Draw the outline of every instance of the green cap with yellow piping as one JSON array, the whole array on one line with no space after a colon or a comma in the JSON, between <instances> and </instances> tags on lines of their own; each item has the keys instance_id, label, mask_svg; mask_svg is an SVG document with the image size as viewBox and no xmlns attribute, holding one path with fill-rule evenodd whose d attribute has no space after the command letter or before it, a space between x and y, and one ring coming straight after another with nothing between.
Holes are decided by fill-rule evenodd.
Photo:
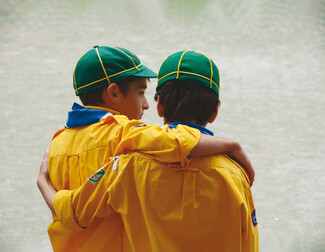
<instances>
[{"instance_id":1,"label":"green cap with yellow piping","mask_svg":"<svg viewBox=\"0 0 325 252\"><path fill-rule=\"evenodd\" d=\"M219 73L218 69L212 60L208 57L202 53L193 51L180 51L169 56L162 64L158 73L158 84L156 88L157 89L161 86L167 81L173 79L178 79L199 84L203 85L210 88L219 95L219 89L220 85L219 80Z\"/></svg>"},{"instance_id":2,"label":"green cap with yellow piping","mask_svg":"<svg viewBox=\"0 0 325 252\"><path fill-rule=\"evenodd\" d=\"M111 83L115 83L127 77L132 76L147 78L157 78L157 74L142 64L138 57L128 50L118 47L94 46L94 48L85 53L79 60L76 65L73 78L75 91L76 95L102 87L107 86Z\"/></svg>"}]
</instances>

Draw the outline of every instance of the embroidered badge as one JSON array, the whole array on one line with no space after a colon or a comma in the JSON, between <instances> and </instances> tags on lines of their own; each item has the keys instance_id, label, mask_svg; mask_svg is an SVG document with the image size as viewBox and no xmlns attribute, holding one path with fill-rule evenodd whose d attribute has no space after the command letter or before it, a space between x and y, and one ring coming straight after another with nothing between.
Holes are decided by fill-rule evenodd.
<instances>
[{"instance_id":1,"label":"embroidered badge","mask_svg":"<svg viewBox=\"0 0 325 252\"><path fill-rule=\"evenodd\" d=\"M253 226L256 226L258 224L256 214L256 210L255 208L253 212L252 213L252 217L251 215L252 219Z\"/></svg>"},{"instance_id":2,"label":"embroidered badge","mask_svg":"<svg viewBox=\"0 0 325 252\"><path fill-rule=\"evenodd\" d=\"M89 182L93 184L94 185L104 176L105 172L106 171L102 168L101 167L98 171L89 178L88 177Z\"/></svg>"},{"instance_id":3,"label":"embroidered badge","mask_svg":"<svg viewBox=\"0 0 325 252\"><path fill-rule=\"evenodd\" d=\"M148 125L144 124L138 124L140 125L136 125L136 126L132 128L132 130L138 127L143 127Z\"/></svg>"}]
</instances>

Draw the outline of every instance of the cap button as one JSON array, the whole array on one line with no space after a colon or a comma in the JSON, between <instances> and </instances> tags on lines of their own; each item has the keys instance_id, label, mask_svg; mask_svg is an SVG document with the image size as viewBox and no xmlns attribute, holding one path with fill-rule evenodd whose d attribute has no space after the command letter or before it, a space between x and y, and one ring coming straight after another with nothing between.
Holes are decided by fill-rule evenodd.
<instances>
[{"instance_id":1,"label":"cap button","mask_svg":"<svg viewBox=\"0 0 325 252\"><path fill-rule=\"evenodd\" d=\"M100 46L96 45L94 46L92 47L94 48L98 48Z\"/></svg>"}]
</instances>

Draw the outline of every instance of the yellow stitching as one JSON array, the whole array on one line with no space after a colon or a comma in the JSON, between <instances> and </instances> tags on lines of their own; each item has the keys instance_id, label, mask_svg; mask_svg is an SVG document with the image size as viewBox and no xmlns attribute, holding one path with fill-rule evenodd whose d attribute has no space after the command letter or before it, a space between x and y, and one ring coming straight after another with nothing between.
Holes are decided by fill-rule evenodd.
<instances>
[{"instance_id":1,"label":"yellow stitching","mask_svg":"<svg viewBox=\"0 0 325 252\"><path fill-rule=\"evenodd\" d=\"M196 76L203 78L212 82L217 88L217 89L219 93L219 89L217 85L214 81L209 78L198 74L186 72L180 72L183 73ZM212 89L212 84L211 87Z\"/></svg>"},{"instance_id":2,"label":"yellow stitching","mask_svg":"<svg viewBox=\"0 0 325 252\"><path fill-rule=\"evenodd\" d=\"M104 80L108 78L105 77L101 79L100 79L85 85L81 87L77 88L77 90L79 90L92 85Z\"/></svg>"},{"instance_id":3,"label":"yellow stitching","mask_svg":"<svg viewBox=\"0 0 325 252\"><path fill-rule=\"evenodd\" d=\"M211 75L210 84L210 88L212 88L212 84L213 80L212 82L213 74L212 63L210 58L206 55L205 54L200 52L195 52L203 55L209 60L210 65ZM218 90L219 92L219 89Z\"/></svg>"},{"instance_id":4,"label":"yellow stitching","mask_svg":"<svg viewBox=\"0 0 325 252\"><path fill-rule=\"evenodd\" d=\"M78 89L76 85L76 81L75 72L74 70L74 86L77 96L78 94Z\"/></svg>"},{"instance_id":5,"label":"yellow stitching","mask_svg":"<svg viewBox=\"0 0 325 252\"><path fill-rule=\"evenodd\" d=\"M183 71L179 71L179 73L187 74L189 75L193 75L199 77L200 77L207 80L212 81L212 82L217 88L217 89L219 93L219 88L217 84L212 80L211 79L201 75L193 73ZM158 82L164 78L172 74L178 73L176 72L178 71L173 71L175 72L172 72L168 74L167 74L159 79Z\"/></svg>"},{"instance_id":6,"label":"yellow stitching","mask_svg":"<svg viewBox=\"0 0 325 252\"><path fill-rule=\"evenodd\" d=\"M78 88L76 88L76 92L77 91L80 89L90 86L106 79L108 78L105 77L103 78L90 83ZM131 68L126 70L124 70L115 74L113 74L107 77L110 78L123 73L129 71L134 70L136 67ZM139 64L137 67L140 67L142 64Z\"/></svg>"},{"instance_id":7,"label":"yellow stitching","mask_svg":"<svg viewBox=\"0 0 325 252\"><path fill-rule=\"evenodd\" d=\"M103 70L105 74L107 80L110 85L110 81L104 66L103 65L99 52L97 47L95 48L99 59Z\"/></svg>"},{"instance_id":8,"label":"yellow stitching","mask_svg":"<svg viewBox=\"0 0 325 252\"><path fill-rule=\"evenodd\" d=\"M177 74L176 79L178 79L179 75L179 70L181 61L185 53L189 51L184 51L180 58L178 65Z\"/></svg>"},{"instance_id":9,"label":"yellow stitching","mask_svg":"<svg viewBox=\"0 0 325 252\"><path fill-rule=\"evenodd\" d=\"M218 81L220 87L220 75L218 71ZM218 88L218 90L219 90L219 89Z\"/></svg>"},{"instance_id":10,"label":"yellow stitching","mask_svg":"<svg viewBox=\"0 0 325 252\"><path fill-rule=\"evenodd\" d=\"M159 79L158 78L158 82L162 79L172 74L177 73L177 71L173 71L175 72L172 72L168 74L167 74Z\"/></svg>"},{"instance_id":11,"label":"yellow stitching","mask_svg":"<svg viewBox=\"0 0 325 252\"><path fill-rule=\"evenodd\" d=\"M139 67L143 64L142 63L140 64L139 65L129 69L125 70L122 71L115 74L110 75L109 77L111 78L112 77L120 74L128 71L134 70L135 68L139 70L138 67Z\"/></svg>"},{"instance_id":12,"label":"yellow stitching","mask_svg":"<svg viewBox=\"0 0 325 252\"><path fill-rule=\"evenodd\" d=\"M165 64L164 63L168 58L169 57L165 58L165 59L162 63L161 65ZM161 70L160 68L157 76L159 76L160 70Z\"/></svg>"},{"instance_id":13,"label":"yellow stitching","mask_svg":"<svg viewBox=\"0 0 325 252\"><path fill-rule=\"evenodd\" d=\"M135 64L132 58L133 57L130 57L127 53L120 49L115 47L111 47L113 48L117 50L118 50L123 53L130 58L135 68L140 72L140 71L136 65Z\"/></svg>"}]
</instances>

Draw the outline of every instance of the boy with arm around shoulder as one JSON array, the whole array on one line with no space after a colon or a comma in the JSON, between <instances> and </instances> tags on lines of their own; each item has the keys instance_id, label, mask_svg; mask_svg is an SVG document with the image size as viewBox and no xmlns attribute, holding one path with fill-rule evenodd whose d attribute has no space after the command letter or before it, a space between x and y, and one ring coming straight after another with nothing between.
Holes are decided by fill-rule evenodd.
<instances>
[{"instance_id":1,"label":"boy with arm around shoulder","mask_svg":"<svg viewBox=\"0 0 325 252\"><path fill-rule=\"evenodd\" d=\"M70 189L75 189L92 174L101 167L108 163L111 157L130 150L138 150L150 155L156 160L168 162L182 161L183 166L188 163L187 157L197 142L200 135L199 131L181 127L170 130L167 125L162 129L156 126L148 126L141 122L127 119L140 119L144 110L149 107L144 94L146 87L146 78L156 76L138 62L132 53L124 49L118 48L95 47L81 58L77 64L74 76L74 85L76 92L87 106L74 105L67 122L67 127L56 134L51 144L49 159L49 175L55 190ZM54 251L88 250L96 241L97 252L109 246L114 252L125 246L124 241L125 232L118 214L112 214L106 218L97 219L85 230L80 229L72 232L63 227L61 217L54 216L54 221L48 229ZM224 144L220 149L220 141L218 146L214 143L215 149L210 149L205 153L210 154L220 150L225 151L225 146L235 146L226 139ZM131 64L128 68L116 72L116 63L120 58ZM40 176L38 182L40 189L48 185ZM64 218L68 221L68 216L73 212L64 211ZM133 75L125 76L126 70L134 71ZM103 231L108 235L103 239L98 238ZM127 88L123 90L123 79ZM101 100L90 98L100 96ZM91 77L92 73L96 77L94 81ZM119 113L124 114L128 117L117 115ZM115 73L109 73L112 69L115 69ZM53 201L47 200L50 206ZM95 64L88 64L94 60ZM120 75L121 80L115 78ZM62 209L67 210L62 204ZM102 76L98 76L98 70ZM92 247L92 252L96 248Z\"/></svg>"}]
</instances>

